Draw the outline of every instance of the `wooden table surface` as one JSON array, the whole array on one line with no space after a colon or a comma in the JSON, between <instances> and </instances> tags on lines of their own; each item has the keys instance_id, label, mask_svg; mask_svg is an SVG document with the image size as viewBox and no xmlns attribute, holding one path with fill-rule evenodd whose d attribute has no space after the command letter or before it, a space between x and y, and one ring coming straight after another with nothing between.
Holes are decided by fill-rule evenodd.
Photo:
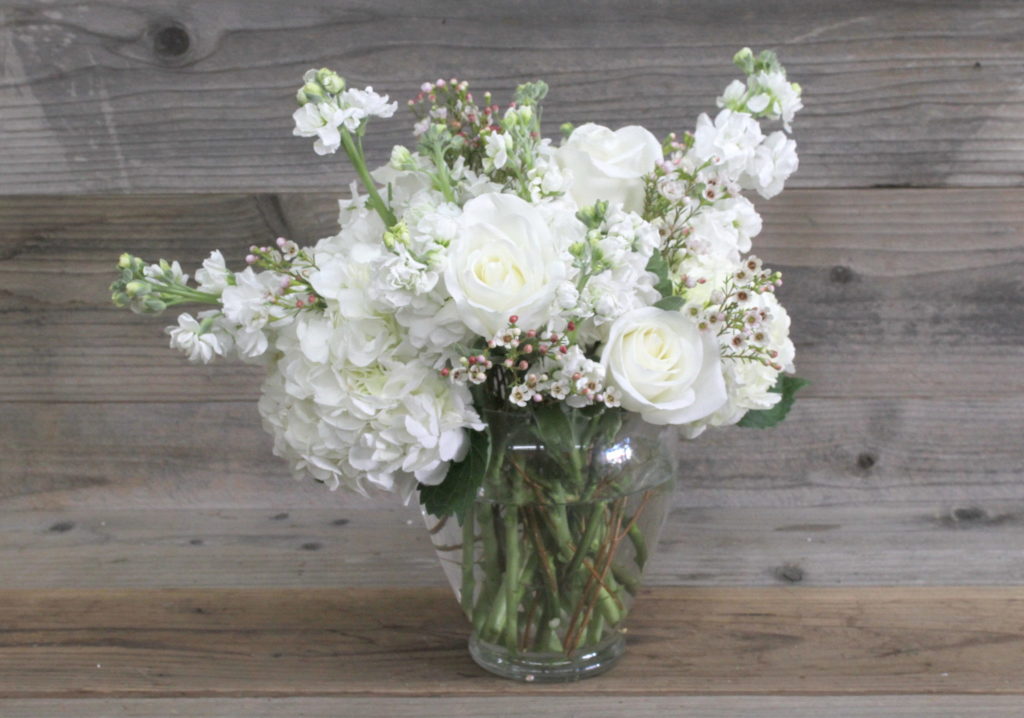
<instances>
[{"instance_id":1,"label":"wooden table surface","mask_svg":"<svg viewBox=\"0 0 1024 718\"><path fill-rule=\"evenodd\" d=\"M499 716L1018 717L1024 712L1024 6L1019 0L694 2L526 0L509 3L292 0L23 1L0 4L0 716ZM553 87L544 120L552 136L561 122L642 123L657 134L689 128L733 76L731 56L743 45L774 48L804 91L806 108L794 124L802 166L783 196L755 203L765 222L755 250L787 279L779 294L792 316L799 374L812 380L786 423L774 430L709 432L684 450L680 492L631 626L627 658L607 676L570 687L519 686L487 677L464 652L466 633L415 510L384 499L356 499L290 480L271 452L256 413L259 371L234 365L192 366L167 349L161 322L113 309L107 290L119 252L178 259L192 268L214 247L239 262L249 246L284 235L306 244L334 231L337 198L353 178L337 158L319 158L290 134L293 91L304 69L326 65L404 101L424 79L457 75L501 97L522 80L543 77ZM367 151L382 163L392 143L410 141L407 124L395 120L371 135Z\"/></svg>"}]
</instances>

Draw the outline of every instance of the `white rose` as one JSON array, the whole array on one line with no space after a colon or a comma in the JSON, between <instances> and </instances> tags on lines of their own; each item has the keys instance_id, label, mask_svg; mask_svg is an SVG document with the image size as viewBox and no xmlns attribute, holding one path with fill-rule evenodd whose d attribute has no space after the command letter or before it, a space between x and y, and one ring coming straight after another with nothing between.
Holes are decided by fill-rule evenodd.
<instances>
[{"instance_id":1,"label":"white rose","mask_svg":"<svg viewBox=\"0 0 1024 718\"><path fill-rule=\"evenodd\" d=\"M603 126L589 123L575 129L565 143L556 151L555 158L560 167L571 172L572 182L569 192L579 207L590 206L600 199L621 203L626 211L643 212L644 188L643 177L653 171L657 162L662 158L661 145L649 131L639 126L628 126L615 131Z\"/></svg>"},{"instance_id":2,"label":"white rose","mask_svg":"<svg viewBox=\"0 0 1024 718\"><path fill-rule=\"evenodd\" d=\"M653 424L681 424L698 420L718 410L728 399L722 371L718 347L713 336L700 330L681 313L646 306L625 314L612 323L601 357L601 362L607 369L607 383L620 391L621 405L628 410L640 413L643 419Z\"/></svg>"},{"instance_id":3,"label":"white rose","mask_svg":"<svg viewBox=\"0 0 1024 718\"><path fill-rule=\"evenodd\" d=\"M449 248L444 280L463 322L478 335L489 338L507 326L510 315L518 315L520 325L531 328L543 326L549 320L549 311L557 289L566 276L566 268L556 239L536 207L515 196L490 193L476 198L466 203L459 221L459 231Z\"/></svg>"}]
</instances>

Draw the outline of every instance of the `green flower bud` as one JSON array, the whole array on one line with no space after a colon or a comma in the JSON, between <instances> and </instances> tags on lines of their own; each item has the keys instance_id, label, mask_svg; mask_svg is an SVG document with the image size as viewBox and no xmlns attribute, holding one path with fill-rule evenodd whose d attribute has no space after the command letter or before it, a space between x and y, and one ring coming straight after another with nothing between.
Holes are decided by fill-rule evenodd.
<instances>
[{"instance_id":1,"label":"green flower bud","mask_svg":"<svg viewBox=\"0 0 1024 718\"><path fill-rule=\"evenodd\" d=\"M582 242L575 242L569 246L568 250L571 255L576 258L582 257L586 249L586 245Z\"/></svg>"},{"instance_id":2,"label":"green flower bud","mask_svg":"<svg viewBox=\"0 0 1024 718\"><path fill-rule=\"evenodd\" d=\"M734 55L733 62L746 74L753 74L755 61L752 50L748 47L744 47Z\"/></svg>"},{"instance_id":3,"label":"green flower bud","mask_svg":"<svg viewBox=\"0 0 1024 718\"><path fill-rule=\"evenodd\" d=\"M575 128L572 122L565 122L560 127L560 131L567 140Z\"/></svg>"},{"instance_id":4,"label":"green flower bud","mask_svg":"<svg viewBox=\"0 0 1024 718\"><path fill-rule=\"evenodd\" d=\"M126 269L131 268L132 264L132 256L128 253L123 253L119 258L117 267L121 269Z\"/></svg>"},{"instance_id":5,"label":"green flower bud","mask_svg":"<svg viewBox=\"0 0 1024 718\"><path fill-rule=\"evenodd\" d=\"M128 307L130 303L130 299L128 295L122 291L112 291L112 303L119 308L124 308Z\"/></svg>"},{"instance_id":6,"label":"green flower bud","mask_svg":"<svg viewBox=\"0 0 1024 718\"><path fill-rule=\"evenodd\" d=\"M154 296L147 296L143 303L144 312L156 314L163 312L167 307L166 303Z\"/></svg>"},{"instance_id":7,"label":"green flower bud","mask_svg":"<svg viewBox=\"0 0 1024 718\"><path fill-rule=\"evenodd\" d=\"M345 88L346 84L344 79L334 71L327 68L322 68L317 73L316 78L320 85L330 93L335 94L342 92Z\"/></svg>"},{"instance_id":8,"label":"green flower bud","mask_svg":"<svg viewBox=\"0 0 1024 718\"><path fill-rule=\"evenodd\" d=\"M407 147L401 145L397 145L392 148L390 162L392 167L399 170L409 170L416 169L417 165L410 151Z\"/></svg>"},{"instance_id":9,"label":"green flower bud","mask_svg":"<svg viewBox=\"0 0 1024 718\"><path fill-rule=\"evenodd\" d=\"M308 82L300 90L305 96L308 102L323 102L327 99L324 94L323 88L317 82Z\"/></svg>"},{"instance_id":10,"label":"green flower bud","mask_svg":"<svg viewBox=\"0 0 1024 718\"><path fill-rule=\"evenodd\" d=\"M383 238L383 242L388 249L393 250L398 245L408 246L410 239L410 234L407 226L404 222L400 222L384 232Z\"/></svg>"},{"instance_id":11,"label":"green flower bud","mask_svg":"<svg viewBox=\"0 0 1024 718\"><path fill-rule=\"evenodd\" d=\"M149 294L152 290L151 284L143 280L134 280L127 283L125 287L125 290L130 297L143 296Z\"/></svg>"}]
</instances>

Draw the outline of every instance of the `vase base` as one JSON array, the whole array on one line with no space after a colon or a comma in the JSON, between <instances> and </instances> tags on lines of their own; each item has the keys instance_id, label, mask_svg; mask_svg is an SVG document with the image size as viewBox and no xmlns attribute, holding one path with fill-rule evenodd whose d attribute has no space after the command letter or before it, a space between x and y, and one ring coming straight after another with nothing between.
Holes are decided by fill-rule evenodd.
<instances>
[{"instance_id":1,"label":"vase base","mask_svg":"<svg viewBox=\"0 0 1024 718\"><path fill-rule=\"evenodd\" d=\"M469 652L476 663L486 670L501 677L522 682L549 683L563 683L576 681L603 673L613 667L625 650L625 635L615 632L596 645L582 648L568 656L562 653L515 653L502 646L484 642L474 633L469 639Z\"/></svg>"}]
</instances>

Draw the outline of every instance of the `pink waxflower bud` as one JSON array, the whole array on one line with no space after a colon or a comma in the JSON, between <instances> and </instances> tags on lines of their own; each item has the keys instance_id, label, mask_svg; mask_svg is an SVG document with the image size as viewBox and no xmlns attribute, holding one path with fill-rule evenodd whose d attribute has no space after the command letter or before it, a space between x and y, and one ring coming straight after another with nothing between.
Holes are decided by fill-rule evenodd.
<instances>
[{"instance_id":1,"label":"pink waxflower bud","mask_svg":"<svg viewBox=\"0 0 1024 718\"><path fill-rule=\"evenodd\" d=\"M287 241L284 237L278 237L276 240L276 244L279 248L283 248Z\"/></svg>"},{"instance_id":2,"label":"pink waxflower bud","mask_svg":"<svg viewBox=\"0 0 1024 718\"><path fill-rule=\"evenodd\" d=\"M526 332L527 337L532 338L536 337L537 333L535 329L531 329Z\"/></svg>"},{"instance_id":3,"label":"pink waxflower bud","mask_svg":"<svg viewBox=\"0 0 1024 718\"><path fill-rule=\"evenodd\" d=\"M446 377L448 377L450 373L450 369L447 367L443 367L440 371L441 376Z\"/></svg>"},{"instance_id":4,"label":"pink waxflower bud","mask_svg":"<svg viewBox=\"0 0 1024 718\"><path fill-rule=\"evenodd\" d=\"M531 344L527 344L523 347L523 351L525 354L529 354L533 352L533 345Z\"/></svg>"},{"instance_id":5,"label":"pink waxflower bud","mask_svg":"<svg viewBox=\"0 0 1024 718\"><path fill-rule=\"evenodd\" d=\"M543 396L540 393L532 395L532 399L535 403L539 403L543 400Z\"/></svg>"},{"instance_id":6,"label":"pink waxflower bud","mask_svg":"<svg viewBox=\"0 0 1024 718\"><path fill-rule=\"evenodd\" d=\"M245 258L246 263L251 265L252 264L256 263L259 259L253 254L248 254Z\"/></svg>"},{"instance_id":7,"label":"pink waxflower bud","mask_svg":"<svg viewBox=\"0 0 1024 718\"><path fill-rule=\"evenodd\" d=\"M515 325L519 320L519 319L518 315L511 315L509 318L509 323L513 325Z\"/></svg>"},{"instance_id":8,"label":"pink waxflower bud","mask_svg":"<svg viewBox=\"0 0 1024 718\"><path fill-rule=\"evenodd\" d=\"M529 363L525 360L521 360L518 365L518 367L521 371L525 371L529 367Z\"/></svg>"}]
</instances>

